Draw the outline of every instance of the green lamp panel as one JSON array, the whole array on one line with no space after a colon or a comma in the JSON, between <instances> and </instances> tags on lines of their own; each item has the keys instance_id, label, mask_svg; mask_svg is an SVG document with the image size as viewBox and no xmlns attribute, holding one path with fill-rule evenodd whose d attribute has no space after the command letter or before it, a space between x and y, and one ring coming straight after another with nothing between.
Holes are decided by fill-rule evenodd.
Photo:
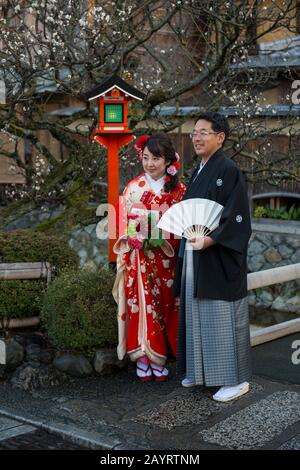
<instances>
[{"instance_id":1,"label":"green lamp panel","mask_svg":"<svg viewBox=\"0 0 300 470\"><path fill-rule=\"evenodd\" d=\"M123 123L123 104L106 104L104 105L105 111L105 122L108 123Z\"/></svg>"}]
</instances>

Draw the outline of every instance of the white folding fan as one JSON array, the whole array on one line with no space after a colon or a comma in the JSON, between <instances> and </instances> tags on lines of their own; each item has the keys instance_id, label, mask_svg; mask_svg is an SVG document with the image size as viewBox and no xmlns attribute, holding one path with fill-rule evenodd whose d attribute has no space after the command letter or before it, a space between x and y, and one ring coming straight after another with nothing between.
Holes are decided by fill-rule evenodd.
<instances>
[{"instance_id":1,"label":"white folding fan","mask_svg":"<svg viewBox=\"0 0 300 470\"><path fill-rule=\"evenodd\" d=\"M170 207L163 215L157 225L157 227L179 236L183 236L188 239L200 236L206 236L218 227L223 207L221 204L211 200L200 198L195 198L182 201Z\"/></svg>"}]
</instances>

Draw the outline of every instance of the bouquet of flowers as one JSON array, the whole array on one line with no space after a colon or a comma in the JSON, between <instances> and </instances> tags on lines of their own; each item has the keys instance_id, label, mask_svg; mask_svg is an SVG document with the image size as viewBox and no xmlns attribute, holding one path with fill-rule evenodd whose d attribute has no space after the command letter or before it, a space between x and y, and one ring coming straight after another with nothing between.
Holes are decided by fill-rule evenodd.
<instances>
[{"instance_id":1,"label":"bouquet of flowers","mask_svg":"<svg viewBox=\"0 0 300 470\"><path fill-rule=\"evenodd\" d=\"M162 246L164 242L162 235L162 230L156 227L157 217L149 210L148 213L140 214L132 214L128 216L127 236L127 240L129 245L131 249L142 249L147 257L148 254L148 249L150 248L155 249Z\"/></svg>"}]
</instances>

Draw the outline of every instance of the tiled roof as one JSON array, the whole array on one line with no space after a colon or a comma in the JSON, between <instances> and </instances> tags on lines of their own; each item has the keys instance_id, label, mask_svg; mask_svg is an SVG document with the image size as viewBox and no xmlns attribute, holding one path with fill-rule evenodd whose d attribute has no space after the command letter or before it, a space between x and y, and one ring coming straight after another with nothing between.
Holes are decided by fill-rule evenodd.
<instances>
[{"instance_id":1,"label":"tiled roof","mask_svg":"<svg viewBox=\"0 0 300 470\"><path fill-rule=\"evenodd\" d=\"M83 96L86 99L92 100L93 99L104 94L115 86L124 92L136 99L143 100L145 96L145 94L135 88L123 80L123 79L116 75L112 75L111 77L105 79L98 85L91 90L85 93Z\"/></svg>"},{"instance_id":2,"label":"tiled roof","mask_svg":"<svg viewBox=\"0 0 300 470\"><path fill-rule=\"evenodd\" d=\"M259 51L258 55L252 56L246 61L230 65L230 69L247 69L251 68L256 69L274 68L283 69L289 67L296 67L300 66L300 36L292 36L282 40L260 43L259 46Z\"/></svg>"},{"instance_id":3,"label":"tiled roof","mask_svg":"<svg viewBox=\"0 0 300 470\"><path fill-rule=\"evenodd\" d=\"M261 106L259 110L256 107L251 110L247 110L246 114L250 114L251 117L256 116L274 117L277 116L300 116L300 105L274 105ZM174 106L160 106L155 108L152 114L157 114L164 117L181 117L179 116L194 117L201 112L205 112L205 108L198 106L182 106L178 107ZM46 115L55 116L70 116L84 110L86 107L70 106L69 107L59 108L48 113ZM230 106L228 107L221 107L218 111L219 113L229 117L239 116L242 114L242 110L237 106Z\"/></svg>"}]
</instances>

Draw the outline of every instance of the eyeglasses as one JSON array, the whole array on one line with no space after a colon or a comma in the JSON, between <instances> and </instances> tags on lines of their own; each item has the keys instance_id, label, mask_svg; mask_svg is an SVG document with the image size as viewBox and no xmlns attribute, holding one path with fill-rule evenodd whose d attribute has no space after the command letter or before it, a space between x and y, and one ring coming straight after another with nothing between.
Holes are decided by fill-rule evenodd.
<instances>
[{"instance_id":1,"label":"eyeglasses","mask_svg":"<svg viewBox=\"0 0 300 470\"><path fill-rule=\"evenodd\" d=\"M218 134L221 132L210 132L203 130L204 131L194 132L190 133L189 135L191 139L192 139L196 137L205 137L211 134Z\"/></svg>"}]
</instances>

